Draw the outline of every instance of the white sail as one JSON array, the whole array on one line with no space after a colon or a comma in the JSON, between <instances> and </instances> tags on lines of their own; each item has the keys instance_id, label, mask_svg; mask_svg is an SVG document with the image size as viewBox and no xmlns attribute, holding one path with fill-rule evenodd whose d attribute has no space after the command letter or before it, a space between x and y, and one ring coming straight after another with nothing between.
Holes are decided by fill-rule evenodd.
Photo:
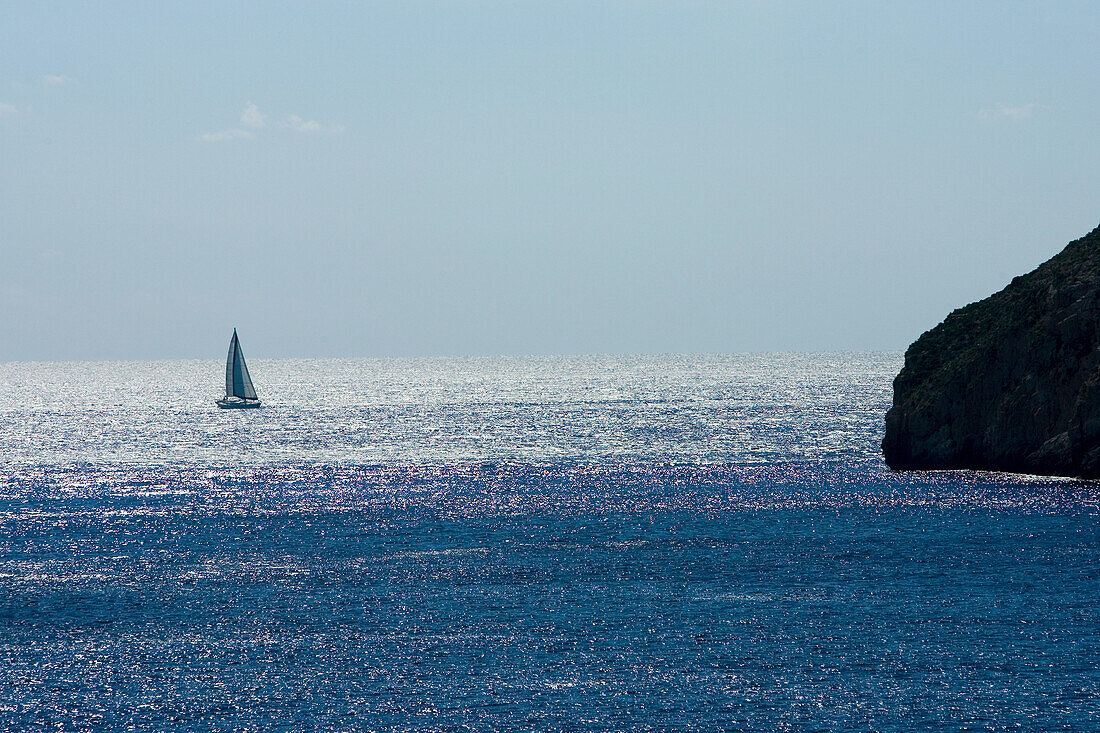
<instances>
[{"instance_id":1,"label":"white sail","mask_svg":"<svg viewBox=\"0 0 1100 733\"><path fill-rule=\"evenodd\" d=\"M226 398L235 397L248 400L254 400L258 398L250 377L235 329L234 330L228 351L226 370Z\"/></svg>"}]
</instances>

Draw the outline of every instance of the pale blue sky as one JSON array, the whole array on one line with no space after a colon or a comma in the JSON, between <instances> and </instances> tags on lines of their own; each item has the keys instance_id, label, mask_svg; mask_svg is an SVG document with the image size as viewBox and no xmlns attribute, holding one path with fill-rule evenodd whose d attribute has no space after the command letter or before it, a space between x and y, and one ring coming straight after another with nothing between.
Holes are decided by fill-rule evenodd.
<instances>
[{"instance_id":1,"label":"pale blue sky","mask_svg":"<svg viewBox=\"0 0 1100 733\"><path fill-rule=\"evenodd\" d=\"M93 3L0 3L0 360L220 357L235 325L249 357L901 349L955 308L995 291L1100 223L1100 3L759 3L633 2Z\"/></svg>"}]
</instances>

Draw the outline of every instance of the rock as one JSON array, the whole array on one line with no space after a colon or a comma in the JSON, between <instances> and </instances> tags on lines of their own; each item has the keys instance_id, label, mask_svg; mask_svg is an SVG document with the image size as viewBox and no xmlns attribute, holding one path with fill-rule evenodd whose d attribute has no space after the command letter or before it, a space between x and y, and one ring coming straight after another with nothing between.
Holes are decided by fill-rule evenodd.
<instances>
[{"instance_id":1,"label":"rock","mask_svg":"<svg viewBox=\"0 0 1100 733\"><path fill-rule=\"evenodd\" d=\"M1100 230L1099 226L1030 273L1015 278L1001 292L952 312L942 323L921 336L906 352L904 367L894 381L894 402L887 414L882 447L887 464L894 470L927 469L975 469L1100 478Z\"/></svg>"}]
</instances>

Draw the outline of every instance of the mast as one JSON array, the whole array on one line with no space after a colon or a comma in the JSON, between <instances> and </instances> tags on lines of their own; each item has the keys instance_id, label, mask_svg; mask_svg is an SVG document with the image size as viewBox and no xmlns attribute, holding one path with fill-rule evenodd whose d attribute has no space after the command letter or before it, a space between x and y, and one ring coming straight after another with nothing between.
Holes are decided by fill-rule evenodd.
<instances>
[{"instance_id":1,"label":"mast","mask_svg":"<svg viewBox=\"0 0 1100 733\"><path fill-rule=\"evenodd\" d=\"M239 349L239 343L235 328L229 346L226 368L226 385L225 390L226 398L234 396L234 366L236 359L236 355Z\"/></svg>"}]
</instances>

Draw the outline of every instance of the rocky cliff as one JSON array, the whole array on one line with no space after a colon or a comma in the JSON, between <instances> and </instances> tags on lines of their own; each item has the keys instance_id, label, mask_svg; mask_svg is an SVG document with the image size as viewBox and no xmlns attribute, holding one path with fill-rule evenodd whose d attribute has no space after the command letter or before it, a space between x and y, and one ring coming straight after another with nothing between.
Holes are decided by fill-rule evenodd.
<instances>
[{"instance_id":1,"label":"rocky cliff","mask_svg":"<svg viewBox=\"0 0 1100 733\"><path fill-rule=\"evenodd\" d=\"M922 335L906 352L904 367L894 381L894 402L886 417L886 428L882 446L887 464L895 470L965 468L1100 478L1100 226L1031 272L1015 278L1000 292L951 313L940 325Z\"/></svg>"}]
</instances>

